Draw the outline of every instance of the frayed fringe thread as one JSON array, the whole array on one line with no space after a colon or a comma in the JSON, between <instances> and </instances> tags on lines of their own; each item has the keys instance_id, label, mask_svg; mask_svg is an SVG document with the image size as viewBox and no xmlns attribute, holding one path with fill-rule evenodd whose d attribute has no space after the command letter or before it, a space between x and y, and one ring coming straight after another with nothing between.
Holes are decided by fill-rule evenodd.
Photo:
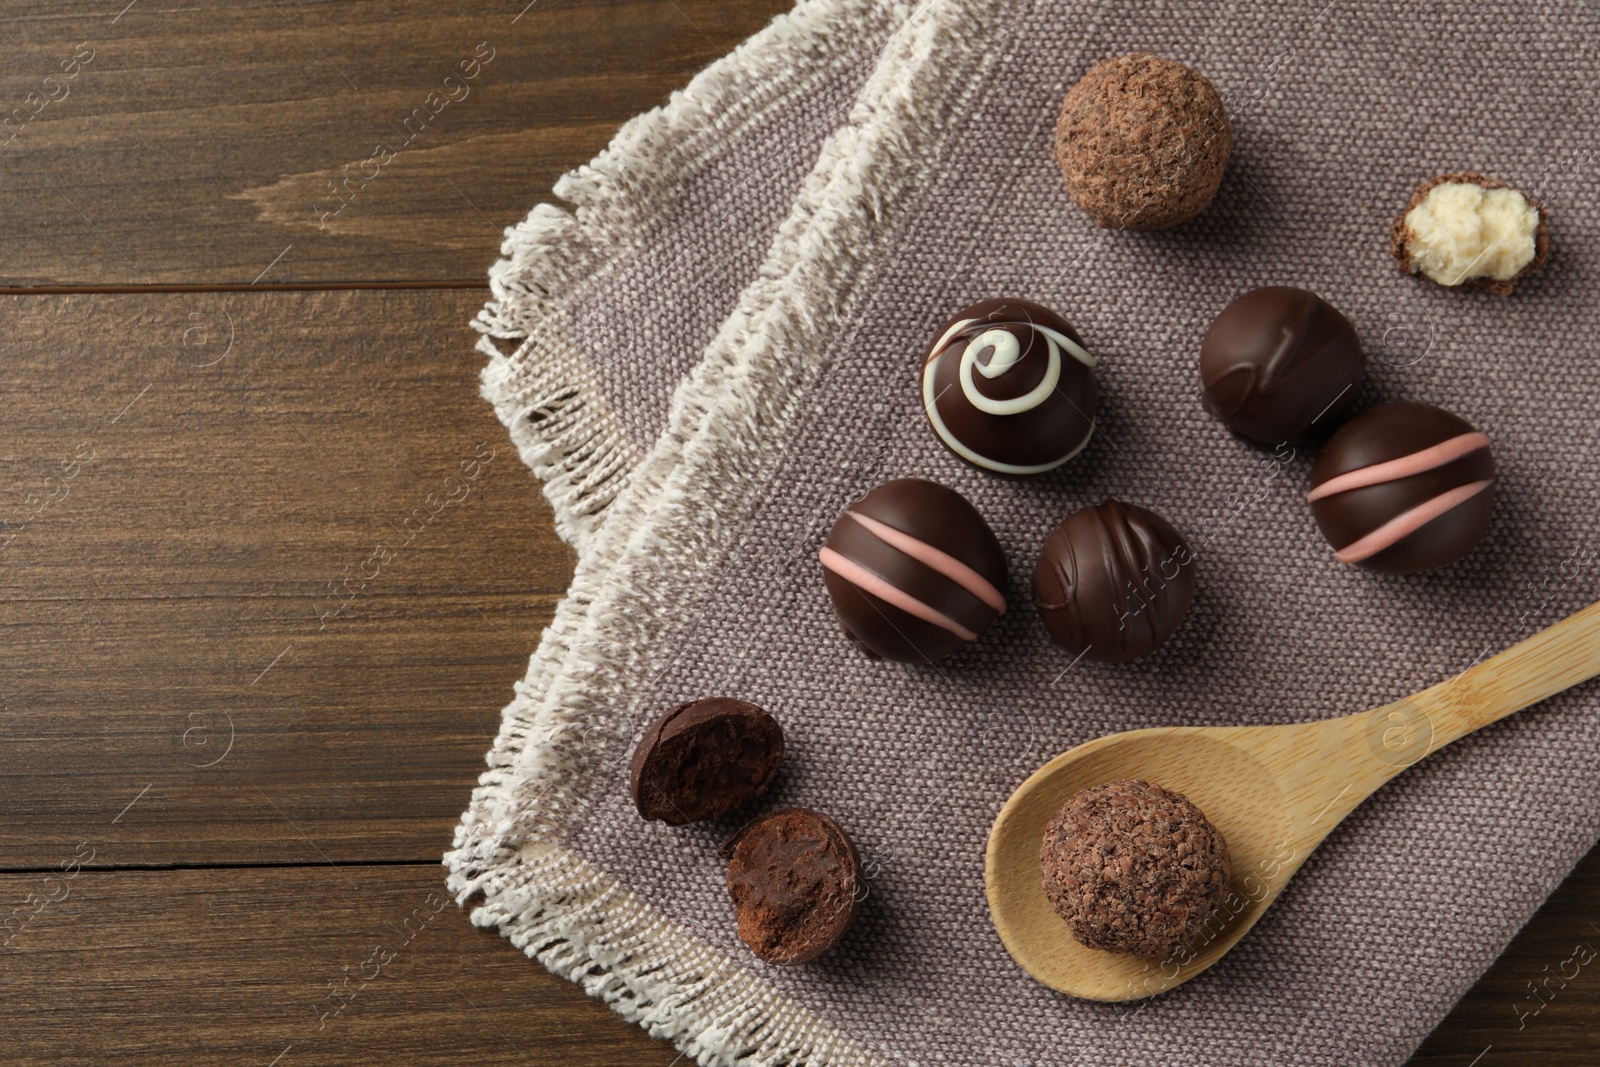
<instances>
[{"instance_id":1,"label":"frayed fringe thread","mask_svg":"<svg viewBox=\"0 0 1600 1067\"><path fill-rule=\"evenodd\" d=\"M916 10L864 0L812 0L786 18L828 22L828 33L855 35L900 26L847 125L831 137L793 212L780 231L761 277L746 292L705 359L676 393L667 432L650 455L634 463L583 372L583 361L551 325L551 260L575 239L575 219L555 210L537 212L507 238L513 265L497 268L496 294L526 291L525 311L485 312L485 391L534 471L559 480L557 521L584 543L574 582L507 709L486 771L445 858L449 888L479 926L496 927L522 950L705 1065L863 1067L883 1061L762 979L757 969L704 944L565 846L568 829L581 813L605 752L619 747L612 718L625 682L653 653L632 639L667 607L657 596L663 566L711 567L720 517L737 511L732 499L749 488L720 475L772 447L771 427L787 423L789 390L763 388L768 379L797 376L820 357L818 336L840 315L868 269L863 257L885 209L876 187L899 189L895 205L904 205L943 131L935 127L920 145L907 140L921 93L984 61L966 31L1000 16L977 0L929 0ZM725 93L751 73L747 45L696 81L718 72ZM823 31L778 20L765 34L804 40ZM527 341L508 357L492 341L519 337ZM586 194L608 195L603 181Z\"/></svg>"},{"instance_id":2,"label":"frayed fringe thread","mask_svg":"<svg viewBox=\"0 0 1600 1067\"><path fill-rule=\"evenodd\" d=\"M502 355L487 336L479 341L478 349L491 357L482 375L482 392L508 430L522 460L543 483L542 490L552 507L557 534L581 553L586 552L595 531L639 458L596 388L589 363L551 329L541 328L539 337L531 338L512 356Z\"/></svg>"},{"instance_id":3,"label":"frayed fringe thread","mask_svg":"<svg viewBox=\"0 0 1600 1067\"><path fill-rule=\"evenodd\" d=\"M595 384L590 363L566 335L559 304L648 232L650 220L678 191L683 177L714 155L710 149L753 116L745 110L751 86L823 77L828 54L842 55L865 34L876 41L886 38L896 5L877 0L805 0L671 96L666 104L627 121L600 156L559 179L552 192L571 209L541 203L504 235L500 259L489 271L491 297L471 324L481 335L476 349L489 358L481 387L539 479L553 508L557 533L582 553L639 458Z\"/></svg>"}]
</instances>

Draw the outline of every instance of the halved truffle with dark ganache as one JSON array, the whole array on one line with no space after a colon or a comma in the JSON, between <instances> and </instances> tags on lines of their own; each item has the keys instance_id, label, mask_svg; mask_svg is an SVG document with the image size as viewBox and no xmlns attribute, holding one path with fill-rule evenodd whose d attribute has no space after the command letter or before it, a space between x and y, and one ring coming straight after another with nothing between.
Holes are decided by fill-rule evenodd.
<instances>
[{"instance_id":1,"label":"halved truffle with dark ganache","mask_svg":"<svg viewBox=\"0 0 1600 1067\"><path fill-rule=\"evenodd\" d=\"M779 723L763 709L751 703L729 698L709 698L682 704L667 711L652 724L634 751L630 775L633 800L642 818L678 825L719 817L763 795L775 774L784 754L784 737Z\"/></svg>"},{"instance_id":2,"label":"halved truffle with dark ganache","mask_svg":"<svg viewBox=\"0 0 1600 1067\"><path fill-rule=\"evenodd\" d=\"M759 958L776 965L796 965L811 961L835 945L853 923L861 897L862 879L858 852L841 827L829 816L809 809L791 808L772 812L749 823L721 848L728 861L727 884L736 911L739 936Z\"/></svg>"}]
</instances>

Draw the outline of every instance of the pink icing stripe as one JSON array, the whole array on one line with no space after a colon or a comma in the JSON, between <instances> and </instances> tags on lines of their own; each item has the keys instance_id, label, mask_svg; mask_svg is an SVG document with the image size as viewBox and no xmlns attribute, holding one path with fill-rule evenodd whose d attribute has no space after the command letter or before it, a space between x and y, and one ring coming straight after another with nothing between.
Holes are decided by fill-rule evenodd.
<instances>
[{"instance_id":1,"label":"pink icing stripe","mask_svg":"<svg viewBox=\"0 0 1600 1067\"><path fill-rule=\"evenodd\" d=\"M1307 501L1315 501L1338 493L1379 484L1415 475L1447 464L1479 450L1489 448L1491 443L1485 434L1471 431L1407 456L1348 472L1327 481L1307 494Z\"/></svg>"},{"instance_id":2,"label":"pink icing stripe","mask_svg":"<svg viewBox=\"0 0 1600 1067\"><path fill-rule=\"evenodd\" d=\"M862 567L825 545L818 555L824 567L861 589L924 621L944 629L966 640L973 640L977 635L933 608L894 586L878 575Z\"/></svg>"},{"instance_id":3,"label":"pink icing stripe","mask_svg":"<svg viewBox=\"0 0 1600 1067\"><path fill-rule=\"evenodd\" d=\"M998 612L1004 613L1006 605L1002 594L997 588L973 568L941 550L878 520L855 512L846 513L885 543L936 571L957 584Z\"/></svg>"},{"instance_id":4,"label":"pink icing stripe","mask_svg":"<svg viewBox=\"0 0 1600 1067\"><path fill-rule=\"evenodd\" d=\"M1488 487L1491 483L1485 480L1461 486L1443 493L1389 521L1355 542L1336 552L1335 558L1342 563L1355 563L1381 552L1440 516L1463 503Z\"/></svg>"}]
</instances>

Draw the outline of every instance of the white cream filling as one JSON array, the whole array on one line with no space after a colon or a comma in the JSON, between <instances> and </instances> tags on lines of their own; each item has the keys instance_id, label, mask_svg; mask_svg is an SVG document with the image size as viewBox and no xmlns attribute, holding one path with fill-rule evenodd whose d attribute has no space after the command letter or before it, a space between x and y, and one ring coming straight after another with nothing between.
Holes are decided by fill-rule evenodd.
<instances>
[{"instance_id":1,"label":"white cream filling","mask_svg":"<svg viewBox=\"0 0 1600 1067\"><path fill-rule=\"evenodd\" d=\"M1405 217L1411 270L1449 287L1475 278L1510 280L1535 257L1539 212L1515 189L1487 189L1471 183L1443 183L1434 187Z\"/></svg>"}]
</instances>

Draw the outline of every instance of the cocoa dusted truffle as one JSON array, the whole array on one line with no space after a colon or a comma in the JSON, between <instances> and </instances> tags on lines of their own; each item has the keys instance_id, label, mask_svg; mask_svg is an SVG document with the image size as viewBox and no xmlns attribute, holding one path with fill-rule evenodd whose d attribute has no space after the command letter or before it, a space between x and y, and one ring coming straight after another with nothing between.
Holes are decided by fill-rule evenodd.
<instances>
[{"instance_id":1,"label":"cocoa dusted truffle","mask_svg":"<svg viewBox=\"0 0 1600 1067\"><path fill-rule=\"evenodd\" d=\"M1318 455L1311 472L1312 488L1307 497L1317 522L1339 561L1386 573L1410 573L1447 565L1468 553L1487 533L1493 509L1495 470L1488 437L1461 418L1440 408L1413 402L1395 402L1374 407L1355 416L1336 433Z\"/></svg>"},{"instance_id":2,"label":"cocoa dusted truffle","mask_svg":"<svg viewBox=\"0 0 1600 1067\"><path fill-rule=\"evenodd\" d=\"M1104 662L1124 662L1143 656L1165 642L1182 622L1190 606L1195 586L1194 555L1177 531L1164 518L1144 508L1108 500L1099 505L1078 510L1058 525L1046 540L1033 576L1034 601L1054 641L1071 653Z\"/></svg>"},{"instance_id":3,"label":"cocoa dusted truffle","mask_svg":"<svg viewBox=\"0 0 1600 1067\"><path fill-rule=\"evenodd\" d=\"M737 915L739 936L761 960L780 965L802 964L816 958L837 943L853 921L859 905L861 881L860 862L853 844L833 819L813 810L795 808L775 811L748 824L720 850L728 860L727 884Z\"/></svg>"},{"instance_id":4,"label":"cocoa dusted truffle","mask_svg":"<svg viewBox=\"0 0 1600 1067\"><path fill-rule=\"evenodd\" d=\"M1355 329L1343 314L1315 294L1299 288L1267 287L1249 291L1231 302L1214 320L1202 341L1200 365L1206 408L1237 434L1267 445L1302 444L1322 430L1331 430L1354 402L1367 362Z\"/></svg>"},{"instance_id":5,"label":"cocoa dusted truffle","mask_svg":"<svg viewBox=\"0 0 1600 1067\"><path fill-rule=\"evenodd\" d=\"M996 537L975 508L956 491L928 480L908 478L887 482L853 503L838 519L819 553L826 585L844 632L870 657L924 664L950 653L972 641L1005 610L1006 563Z\"/></svg>"},{"instance_id":6,"label":"cocoa dusted truffle","mask_svg":"<svg viewBox=\"0 0 1600 1067\"><path fill-rule=\"evenodd\" d=\"M1143 780L1125 780L1085 789L1068 799L1047 825L1040 853L1045 895L1078 941L1093 949L1125 952L1149 959L1170 959L1192 946L1230 892L1231 861L1224 837L1189 799Z\"/></svg>"},{"instance_id":7,"label":"cocoa dusted truffle","mask_svg":"<svg viewBox=\"0 0 1600 1067\"><path fill-rule=\"evenodd\" d=\"M631 765L631 786L635 804L642 818L678 825L722 816L763 794L775 774L785 750L782 729L772 716L755 704L728 698L711 698L682 704L667 711L648 729L635 750Z\"/></svg>"},{"instance_id":8,"label":"cocoa dusted truffle","mask_svg":"<svg viewBox=\"0 0 1600 1067\"><path fill-rule=\"evenodd\" d=\"M1068 189L1076 203L1103 227L1142 230L1164 229L1191 220L1210 204L1219 186L1231 150L1232 134L1222 99L1208 78L1184 65L1147 53L1137 53L1109 59L1092 68L1066 95L1057 128L1055 152Z\"/></svg>"},{"instance_id":9,"label":"cocoa dusted truffle","mask_svg":"<svg viewBox=\"0 0 1600 1067\"><path fill-rule=\"evenodd\" d=\"M1067 320L1034 302L1014 298L983 300L964 309L943 326L924 359L922 385L925 414L943 444L962 459L982 468L1002 474L1027 475L1052 470L1077 455L1091 438L1096 397L1095 360Z\"/></svg>"},{"instance_id":10,"label":"cocoa dusted truffle","mask_svg":"<svg viewBox=\"0 0 1600 1067\"><path fill-rule=\"evenodd\" d=\"M1511 184L1473 172L1439 175L1420 184L1392 227L1391 249L1403 273L1420 274L1447 288L1476 284L1499 296L1510 295L1517 280L1538 271L1548 257L1548 230L1545 210Z\"/></svg>"}]
</instances>

